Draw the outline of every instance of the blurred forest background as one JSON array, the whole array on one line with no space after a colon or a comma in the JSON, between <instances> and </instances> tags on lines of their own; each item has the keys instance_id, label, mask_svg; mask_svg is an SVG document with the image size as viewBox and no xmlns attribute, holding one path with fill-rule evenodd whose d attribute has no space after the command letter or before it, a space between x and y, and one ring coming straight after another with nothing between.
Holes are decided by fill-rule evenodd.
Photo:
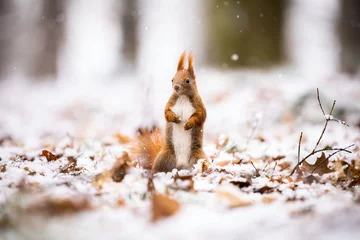
<instances>
[{"instance_id":1,"label":"blurred forest background","mask_svg":"<svg viewBox=\"0 0 360 240\"><path fill-rule=\"evenodd\" d=\"M360 2L356 0L339 1L335 0L275 0L271 1L261 0L179 0L175 1L161 0L152 1L144 0L73 0L0 0L0 79L10 79L14 76L40 80L68 79L66 81L91 81L91 79L105 79L139 72L157 77L162 77L169 73L173 74L174 64L184 49L190 49L195 52L197 65L221 69L249 68L260 69L286 64L294 67L303 74L314 76L329 76L336 71L355 76L359 69L360 61Z\"/></svg>"}]
</instances>

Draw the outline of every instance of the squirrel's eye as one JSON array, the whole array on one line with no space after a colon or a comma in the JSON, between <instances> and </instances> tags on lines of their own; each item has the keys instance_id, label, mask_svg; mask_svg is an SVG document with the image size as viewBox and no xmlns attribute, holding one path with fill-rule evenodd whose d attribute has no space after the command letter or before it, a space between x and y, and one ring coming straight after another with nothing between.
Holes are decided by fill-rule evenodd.
<instances>
[{"instance_id":1,"label":"squirrel's eye","mask_svg":"<svg viewBox=\"0 0 360 240\"><path fill-rule=\"evenodd\" d=\"M190 83L190 80L188 79L187 78L186 83Z\"/></svg>"},{"instance_id":2,"label":"squirrel's eye","mask_svg":"<svg viewBox=\"0 0 360 240\"><path fill-rule=\"evenodd\" d=\"M170 81L173 82L173 79Z\"/></svg>"}]
</instances>

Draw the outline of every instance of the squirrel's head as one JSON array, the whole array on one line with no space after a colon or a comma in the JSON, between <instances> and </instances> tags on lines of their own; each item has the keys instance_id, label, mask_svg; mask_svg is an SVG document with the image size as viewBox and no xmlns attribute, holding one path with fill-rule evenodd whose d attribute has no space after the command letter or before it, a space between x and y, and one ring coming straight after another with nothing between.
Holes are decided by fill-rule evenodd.
<instances>
[{"instance_id":1,"label":"squirrel's head","mask_svg":"<svg viewBox=\"0 0 360 240\"><path fill-rule=\"evenodd\" d=\"M177 72L172 80L172 84L173 90L175 94L180 95L192 96L197 93L196 79L193 66L193 53L191 52L189 53L188 58L188 64L187 68L185 68L185 64L186 52L184 51L181 56L179 60L177 68Z\"/></svg>"}]
</instances>

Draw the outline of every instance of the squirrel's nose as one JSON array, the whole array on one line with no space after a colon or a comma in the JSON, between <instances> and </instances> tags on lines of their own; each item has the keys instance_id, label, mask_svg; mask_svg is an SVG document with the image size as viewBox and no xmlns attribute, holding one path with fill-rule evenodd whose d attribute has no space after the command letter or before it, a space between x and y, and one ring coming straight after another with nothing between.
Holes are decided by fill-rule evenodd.
<instances>
[{"instance_id":1,"label":"squirrel's nose","mask_svg":"<svg viewBox=\"0 0 360 240\"><path fill-rule=\"evenodd\" d=\"M175 86L174 84L174 90L177 91L180 89L180 86L176 84Z\"/></svg>"}]
</instances>

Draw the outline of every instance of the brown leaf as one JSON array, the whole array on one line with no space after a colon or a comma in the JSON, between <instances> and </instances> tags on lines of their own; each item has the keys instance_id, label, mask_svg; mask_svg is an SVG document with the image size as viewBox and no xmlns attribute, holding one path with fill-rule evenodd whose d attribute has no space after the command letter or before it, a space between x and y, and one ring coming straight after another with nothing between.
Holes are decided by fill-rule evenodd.
<instances>
[{"instance_id":1,"label":"brown leaf","mask_svg":"<svg viewBox=\"0 0 360 240\"><path fill-rule=\"evenodd\" d=\"M0 172L5 172L6 170L6 165L4 164L5 165L0 165Z\"/></svg>"},{"instance_id":2,"label":"brown leaf","mask_svg":"<svg viewBox=\"0 0 360 240\"><path fill-rule=\"evenodd\" d=\"M326 156L325 157L325 153L321 153L323 154L318 158L317 158L316 162L312 165L304 161L301 166L301 170L303 170L303 171L311 174L312 173L317 173L320 175L322 175L328 173L333 172L333 170L327 167L329 162Z\"/></svg>"},{"instance_id":3,"label":"brown leaf","mask_svg":"<svg viewBox=\"0 0 360 240\"><path fill-rule=\"evenodd\" d=\"M259 193L261 194L274 192L275 190L274 188L266 185L265 186L258 188L254 190L255 193Z\"/></svg>"},{"instance_id":4,"label":"brown leaf","mask_svg":"<svg viewBox=\"0 0 360 240\"><path fill-rule=\"evenodd\" d=\"M262 196L261 202L264 203L271 203L275 201L277 199L274 197L268 196L264 196L263 198Z\"/></svg>"},{"instance_id":5,"label":"brown leaf","mask_svg":"<svg viewBox=\"0 0 360 240\"><path fill-rule=\"evenodd\" d=\"M116 162L111 170L111 176L114 182L121 182L125 176L132 165L132 162L127 152L124 152L122 156L119 158L117 158Z\"/></svg>"},{"instance_id":6,"label":"brown leaf","mask_svg":"<svg viewBox=\"0 0 360 240\"><path fill-rule=\"evenodd\" d=\"M248 206L252 204L253 203L249 201L233 194L228 191L226 191L222 189L218 189L216 192L217 196L221 199L223 199L227 201L230 208L234 208L239 207Z\"/></svg>"},{"instance_id":7,"label":"brown leaf","mask_svg":"<svg viewBox=\"0 0 360 240\"><path fill-rule=\"evenodd\" d=\"M95 176L95 180L93 182L93 186L98 190L104 189L103 188L103 184L111 180L112 175L111 171L107 170L104 170L102 173L98 174Z\"/></svg>"},{"instance_id":8,"label":"brown leaf","mask_svg":"<svg viewBox=\"0 0 360 240\"><path fill-rule=\"evenodd\" d=\"M117 202L117 206L120 207L124 207L125 206L125 202L124 199L119 199Z\"/></svg>"},{"instance_id":9,"label":"brown leaf","mask_svg":"<svg viewBox=\"0 0 360 240\"><path fill-rule=\"evenodd\" d=\"M27 171L30 176L32 176L36 175L36 172L29 169L30 168L26 166L25 168L24 166L24 170Z\"/></svg>"},{"instance_id":10,"label":"brown leaf","mask_svg":"<svg viewBox=\"0 0 360 240\"><path fill-rule=\"evenodd\" d=\"M60 169L60 173L74 174L75 175L79 174L83 169L83 167L78 167L77 164L77 160L76 158L72 156L68 156L67 158L68 160L68 164L64 166L64 167Z\"/></svg>"},{"instance_id":11,"label":"brown leaf","mask_svg":"<svg viewBox=\"0 0 360 240\"><path fill-rule=\"evenodd\" d=\"M280 155L271 159L274 161L280 160L285 158L285 156L284 155Z\"/></svg>"},{"instance_id":12,"label":"brown leaf","mask_svg":"<svg viewBox=\"0 0 360 240\"><path fill-rule=\"evenodd\" d=\"M53 161L57 160L57 157L49 151L47 150L43 150L41 156L45 156L48 162L49 161Z\"/></svg>"},{"instance_id":13,"label":"brown leaf","mask_svg":"<svg viewBox=\"0 0 360 240\"><path fill-rule=\"evenodd\" d=\"M348 178L352 179L356 178L360 178L360 159L359 159L355 161L352 161L348 168L346 169L346 173L348 177Z\"/></svg>"},{"instance_id":14,"label":"brown leaf","mask_svg":"<svg viewBox=\"0 0 360 240\"><path fill-rule=\"evenodd\" d=\"M177 189L185 190L188 191L195 192L194 185L193 175L189 174L190 175L181 175L181 177L177 171L176 173L173 178L174 178L174 184ZM180 186L178 183L178 181L185 182L189 183L188 184L184 186Z\"/></svg>"},{"instance_id":15,"label":"brown leaf","mask_svg":"<svg viewBox=\"0 0 360 240\"><path fill-rule=\"evenodd\" d=\"M85 197L67 198L52 198L48 197L41 201L39 201L29 206L27 210L30 213L45 213L50 216L56 216L69 214L91 209L92 207L88 199L84 198Z\"/></svg>"},{"instance_id":16,"label":"brown leaf","mask_svg":"<svg viewBox=\"0 0 360 240\"><path fill-rule=\"evenodd\" d=\"M175 200L165 195L154 193L152 199L152 219L153 221L157 221L161 219L169 217L175 214L180 208L180 204Z\"/></svg>"},{"instance_id":17,"label":"brown leaf","mask_svg":"<svg viewBox=\"0 0 360 240\"><path fill-rule=\"evenodd\" d=\"M249 187L251 184L251 179L247 180L249 179L244 179L243 181L241 180L234 180L230 181L230 183L240 188Z\"/></svg>"}]
</instances>

